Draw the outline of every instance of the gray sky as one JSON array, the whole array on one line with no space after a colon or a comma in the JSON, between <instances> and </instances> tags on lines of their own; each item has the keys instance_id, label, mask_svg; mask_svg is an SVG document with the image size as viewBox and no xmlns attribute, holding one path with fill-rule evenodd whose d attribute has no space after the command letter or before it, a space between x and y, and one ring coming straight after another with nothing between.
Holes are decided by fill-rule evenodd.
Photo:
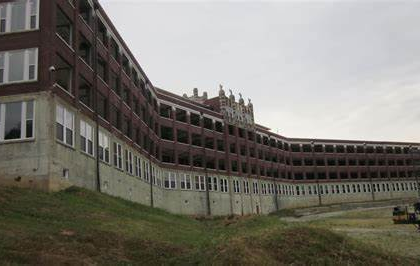
<instances>
[{"instance_id":1,"label":"gray sky","mask_svg":"<svg viewBox=\"0 0 420 266\"><path fill-rule=\"evenodd\" d=\"M341 1L319 2L311 1L267 2L213 2L209 1L179 2L174 1L156 2L113 0L99 0L154 85L181 95L185 92L191 94L194 87L207 91L210 97L217 95L219 83L232 90L236 95L240 92L253 101L256 121L287 137L307 137L345 139L420 141L420 1Z\"/></svg>"}]
</instances>

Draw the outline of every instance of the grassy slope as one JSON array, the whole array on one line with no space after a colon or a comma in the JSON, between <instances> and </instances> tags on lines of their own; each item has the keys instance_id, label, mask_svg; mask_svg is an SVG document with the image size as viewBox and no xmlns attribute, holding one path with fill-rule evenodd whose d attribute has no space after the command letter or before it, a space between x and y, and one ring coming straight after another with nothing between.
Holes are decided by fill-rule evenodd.
<instances>
[{"instance_id":1,"label":"grassy slope","mask_svg":"<svg viewBox=\"0 0 420 266\"><path fill-rule=\"evenodd\" d=\"M384 265L395 264L420 264L419 260L393 255L340 234L334 233L320 226L314 225L306 226L281 222L274 216L206 220L200 221L185 216L175 215L119 199L77 188L52 194L19 189L0 188L0 264L97 264L113 265L118 264L228 264L232 265L253 264L338 264L362 265L367 262Z\"/></svg>"}]
</instances>

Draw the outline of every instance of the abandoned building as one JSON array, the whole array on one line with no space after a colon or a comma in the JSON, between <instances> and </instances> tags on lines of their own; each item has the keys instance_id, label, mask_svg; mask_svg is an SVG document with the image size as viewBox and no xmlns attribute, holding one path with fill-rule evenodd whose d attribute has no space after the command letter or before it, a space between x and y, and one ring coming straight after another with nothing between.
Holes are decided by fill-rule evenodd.
<instances>
[{"instance_id":1,"label":"abandoned building","mask_svg":"<svg viewBox=\"0 0 420 266\"><path fill-rule=\"evenodd\" d=\"M251 101L236 97L221 86L214 91L218 97L211 97L195 88L193 95L179 95L154 87L97 1L83 0L21 0L0 2L0 184L27 187L49 191L55 191L74 185L83 187L167 210L174 213L224 215L232 214L267 213L284 208L348 202L417 197L419 192L418 143L309 139L298 139L281 136L254 122L254 107Z\"/></svg>"}]
</instances>

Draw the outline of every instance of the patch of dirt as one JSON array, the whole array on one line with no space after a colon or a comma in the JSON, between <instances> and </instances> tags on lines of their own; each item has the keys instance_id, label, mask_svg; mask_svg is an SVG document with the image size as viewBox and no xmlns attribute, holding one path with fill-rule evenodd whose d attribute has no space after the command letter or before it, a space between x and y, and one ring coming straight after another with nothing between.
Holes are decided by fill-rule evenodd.
<instances>
[{"instance_id":1,"label":"patch of dirt","mask_svg":"<svg viewBox=\"0 0 420 266\"><path fill-rule=\"evenodd\" d=\"M383 206L381 207L359 208L348 210L334 211L321 213L311 214L313 213L302 214L301 216L297 217L283 217L279 218L283 221L290 222L306 222L324 219L343 215L350 212L354 212L367 211L382 209L391 209L395 206Z\"/></svg>"}]
</instances>

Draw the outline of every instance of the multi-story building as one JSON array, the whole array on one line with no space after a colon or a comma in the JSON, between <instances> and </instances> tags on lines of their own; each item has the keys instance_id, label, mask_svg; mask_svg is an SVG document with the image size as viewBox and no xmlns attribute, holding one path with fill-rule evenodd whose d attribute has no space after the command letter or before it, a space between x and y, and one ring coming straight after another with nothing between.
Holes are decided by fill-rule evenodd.
<instances>
[{"instance_id":1,"label":"multi-story building","mask_svg":"<svg viewBox=\"0 0 420 266\"><path fill-rule=\"evenodd\" d=\"M251 102L246 103L242 97L237 101L231 92L229 97L221 86L217 97L199 96L197 89L192 96L179 96L153 86L140 66L97 1L83 0L22 0L0 2L0 183L55 191L73 184L168 210L175 213L225 215L230 214L267 213L282 208L356 201L369 201L396 198L417 197L419 190L417 166L419 143L386 142L285 138L254 122L254 108Z\"/></svg>"}]
</instances>

